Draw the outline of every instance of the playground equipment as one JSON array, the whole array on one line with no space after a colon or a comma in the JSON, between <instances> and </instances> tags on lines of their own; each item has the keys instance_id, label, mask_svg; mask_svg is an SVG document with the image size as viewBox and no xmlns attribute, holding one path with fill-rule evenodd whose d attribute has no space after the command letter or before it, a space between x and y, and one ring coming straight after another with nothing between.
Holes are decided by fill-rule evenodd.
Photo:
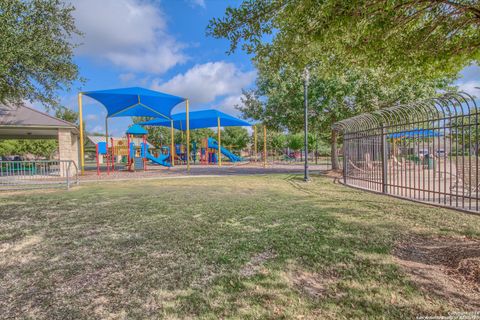
<instances>
[{"instance_id":1,"label":"playground equipment","mask_svg":"<svg viewBox=\"0 0 480 320\"><path fill-rule=\"evenodd\" d=\"M126 139L110 139L110 144L108 145L106 141L97 143L96 148L97 175L100 175L100 158L101 156L105 157L106 161L107 174L115 171L115 162L120 158L124 164L125 162L128 171L142 170L147 171L147 161L164 166L169 167L171 166L170 159L170 147L162 147L163 153L156 157L149 152L149 145L146 140L147 130L138 125L133 125L126 131ZM141 137L141 141L138 145L133 142L133 136Z\"/></svg>"},{"instance_id":2,"label":"playground equipment","mask_svg":"<svg viewBox=\"0 0 480 320\"><path fill-rule=\"evenodd\" d=\"M216 164L219 159L218 155L218 151L226 157L233 163L243 161L241 157L234 154L225 148L218 145L218 141L210 137L208 138L202 139L201 144L200 156L200 160L201 164Z\"/></svg>"},{"instance_id":3,"label":"playground equipment","mask_svg":"<svg viewBox=\"0 0 480 320\"><path fill-rule=\"evenodd\" d=\"M105 119L106 131L106 144L108 144L108 118L117 117L130 117L134 116L159 117L171 121L171 112L173 108L181 102L185 102L186 108L186 126L184 127L186 131L187 149L187 155L189 151L190 134L189 127L189 103L188 99L142 88L136 87L128 88L82 92L78 94L79 117L80 129L80 141L83 141L83 103L82 99L83 95L88 96L102 104L107 111L107 115ZM81 173L84 174L84 145L80 143L80 153ZM187 170L189 170L189 158L187 158ZM173 140L170 150L174 151ZM173 121L172 123L172 136L173 134ZM108 146L106 146L107 150L108 153Z\"/></svg>"},{"instance_id":4,"label":"playground equipment","mask_svg":"<svg viewBox=\"0 0 480 320\"><path fill-rule=\"evenodd\" d=\"M245 121L216 110L203 110L189 113L180 113L172 115L172 119L168 120L160 118L140 123L140 124L150 126L156 126L173 127L176 129L184 131L188 124L188 129L195 129L217 127L217 140L210 138L201 142L200 155L200 162L204 164L209 163L217 163L220 167L222 164L222 154L233 162L237 162L243 160L240 158L221 146L221 127L234 126L251 126L251 124ZM187 141L187 150L186 154L190 154ZM264 129L264 136L266 139L266 129ZM266 154L266 143L265 146L264 154Z\"/></svg>"}]
</instances>

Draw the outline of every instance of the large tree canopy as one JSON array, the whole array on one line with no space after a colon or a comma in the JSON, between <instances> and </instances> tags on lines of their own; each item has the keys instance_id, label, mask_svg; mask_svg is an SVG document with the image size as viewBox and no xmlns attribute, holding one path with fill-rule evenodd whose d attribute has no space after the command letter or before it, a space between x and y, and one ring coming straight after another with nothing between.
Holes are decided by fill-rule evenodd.
<instances>
[{"instance_id":1,"label":"large tree canopy","mask_svg":"<svg viewBox=\"0 0 480 320\"><path fill-rule=\"evenodd\" d=\"M319 65L312 70L309 95L310 126L316 137L332 143L332 150L331 154L334 166L337 167L336 150L336 133L331 131L331 125L336 122L359 113L371 111L396 104L404 103L434 95L437 89L449 89L450 77L430 80L422 77L409 79L390 79L383 73L372 68L351 68L335 75L329 75L330 65ZM303 93L301 89L303 81L302 76L295 68L286 66L277 71L259 64L257 86L254 90L244 92L242 99L243 105L239 107L245 117L261 120L269 127L282 131L298 132L303 129Z\"/></svg>"},{"instance_id":2,"label":"large tree canopy","mask_svg":"<svg viewBox=\"0 0 480 320\"><path fill-rule=\"evenodd\" d=\"M74 45L71 41L73 35L79 33L75 26L72 14L73 6L65 4L59 0L1 0L0 6L0 102L17 104L23 100L38 101L44 104L47 108L59 106L56 91L63 88L69 88L74 80L78 78L78 67L72 62Z\"/></svg>"},{"instance_id":3,"label":"large tree canopy","mask_svg":"<svg viewBox=\"0 0 480 320\"><path fill-rule=\"evenodd\" d=\"M224 17L211 20L206 32L214 37L229 39L232 53L240 44L246 52L253 54L253 60L258 70L257 88L244 94L241 110L246 117L262 120L271 127L295 132L304 128L303 117L302 73L305 68L309 68L311 75L309 98L311 114L310 121L314 130L323 138L332 139L332 159L336 164L336 134L329 131L332 123L359 113L369 111L434 95L440 89L446 89L462 68L471 62L480 60L480 6L478 0L317 0L244 0L238 8L228 8Z\"/></svg>"},{"instance_id":4,"label":"large tree canopy","mask_svg":"<svg viewBox=\"0 0 480 320\"><path fill-rule=\"evenodd\" d=\"M240 44L248 52L255 54L255 59L268 59L270 63L282 63L287 60L302 67L321 58L323 63L338 63L360 66L384 66L390 70L407 68L411 73L426 72L434 73L451 69L458 72L466 63L480 60L480 3L476 0L318 0L246 0L237 8L228 8L224 17L211 20L207 32L215 37L230 39L230 53ZM272 42L264 41L273 36ZM312 55L312 50L321 53Z\"/></svg>"}]
</instances>

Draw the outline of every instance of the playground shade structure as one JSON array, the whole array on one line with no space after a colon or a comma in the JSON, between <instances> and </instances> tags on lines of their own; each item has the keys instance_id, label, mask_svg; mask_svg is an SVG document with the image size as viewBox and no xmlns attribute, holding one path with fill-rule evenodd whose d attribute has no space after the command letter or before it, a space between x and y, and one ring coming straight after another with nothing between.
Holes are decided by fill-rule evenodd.
<instances>
[{"instance_id":1,"label":"playground shade structure","mask_svg":"<svg viewBox=\"0 0 480 320\"><path fill-rule=\"evenodd\" d=\"M177 105L182 102L186 101L186 123L187 141L189 141L189 103L188 99L168 94L137 87L125 88L93 91L81 92L78 96L80 123L80 140L83 141L83 125L82 96L84 95L94 99L103 105L107 111L107 115L105 119L106 135L106 142L108 147L108 118L115 117L129 117L133 116L160 117L171 120L171 110ZM80 149L81 172L84 173L84 149L82 143ZM187 158L187 171L190 171L190 162ZM189 151L189 143L187 143L187 151Z\"/></svg>"},{"instance_id":2,"label":"playground shade structure","mask_svg":"<svg viewBox=\"0 0 480 320\"><path fill-rule=\"evenodd\" d=\"M134 116L161 117L165 119L170 119L171 110L178 104L186 100L185 98L175 96L138 87L133 87L129 88L125 88L106 90L84 92L83 95L87 96L96 100L102 104L107 109L107 118L116 117Z\"/></svg>"},{"instance_id":3,"label":"playground shade structure","mask_svg":"<svg viewBox=\"0 0 480 320\"><path fill-rule=\"evenodd\" d=\"M210 110L195 111L189 113L189 117L190 129L199 129L204 128L217 127L219 120L222 127L231 126L251 126L251 124L244 120L226 114L217 110L212 109ZM186 113L179 113L177 114L172 114L171 117L173 122L173 128L184 131L186 127ZM152 120L140 123L142 125L171 127L172 121L162 118L157 118Z\"/></svg>"},{"instance_id":4,"label":"playground shade structure","mask_svg":"<svg viewBox=\"0 0 480 320\"><path fill-rule=\"evenodd\" d=\"M195 129L208 128L217 126L218 132L218 138L216 142L214 139L208 139L208 147L218 151L218 165L221 166L221 161L220 152L233 162L241 161L242 159L221 146L221 139L220 128L230 126L251 126L251 124L244 120L236 118L227 114L213 109L209 110L205 110L190 112L188 116L189 129ZM183 131L187 126L187 113L179 113L171 115L171 120L168 120L161 118L139 123L142 125L153 126L161 126L174 128Z\"/></svg>"}]
</instances>

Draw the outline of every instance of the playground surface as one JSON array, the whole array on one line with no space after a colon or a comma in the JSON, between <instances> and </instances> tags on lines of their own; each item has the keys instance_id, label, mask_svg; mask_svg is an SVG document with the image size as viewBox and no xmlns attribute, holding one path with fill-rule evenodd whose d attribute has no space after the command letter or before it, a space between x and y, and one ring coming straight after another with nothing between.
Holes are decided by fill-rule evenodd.
<instances>
[{"instance_id":1,"label":"playground surface","mask_svg":"<svg viewBox=\"0 0 480 320\"><path fill-rule=\"evenodd\" d=\"M254 175L277 174L289 174L302 173L304 169L303 164L299 163L295 164L269 164L265 167L260 163L250 163L230 164L226 163L220 167L216 165L192 165L187 173L187 165L178 165L168 168L156 165L149 165L146 171L140 170L133 172L125 171L123 165L119 165L117 170L108 174L104 168L99 176L91 165L86 168L91 170L86 170L84 176L80 176L80 181L112 180L156 178L169 177L196 176L214 176L237 175ZM324 164L309 164L310 172L317 173L331 169L331 165L326 163Z\"/></svg>"},{"instance_id":2,"label":"playground surface","mask_svg":"<svg viewBox=\"0 0 480 320\"><path fill-rule=\"evenodd\" d=\"M81 185L71 190L33 191L0 195L0 314L5 318L63 319L230 318L381 319L410 319L419 316L446 315L450 312L466 312L480 309L479 277L480 241L479 216L405 201L349 188L333 183L331 178L315 176L310 184L301 183L301 175L280 174L210 177L194 179L172 179L121 181Z\"/></svg>"}]
</instances>

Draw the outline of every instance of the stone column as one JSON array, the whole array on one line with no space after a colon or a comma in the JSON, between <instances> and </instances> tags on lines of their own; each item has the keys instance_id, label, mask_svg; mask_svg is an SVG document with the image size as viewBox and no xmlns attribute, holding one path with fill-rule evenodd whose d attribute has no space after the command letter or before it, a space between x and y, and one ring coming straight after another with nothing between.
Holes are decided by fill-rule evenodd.
<instances>
[{"instance_id":1,"label":"stone column","mask_svg":"<svg viewBox=\"0 0 480 320\"><path fill-rule=\"evenodd\" d=\"M78 169L79 157L79 141L78 136L73 133L71 129L63 128L59 128L58 130L59 160L70 160L74 161ZM68 165L60 163L60 174L63 178L67 175L67 171ZM70 168L70 177L75 173L75 167L72 165Z\"/></svg>"}]
</instances>

